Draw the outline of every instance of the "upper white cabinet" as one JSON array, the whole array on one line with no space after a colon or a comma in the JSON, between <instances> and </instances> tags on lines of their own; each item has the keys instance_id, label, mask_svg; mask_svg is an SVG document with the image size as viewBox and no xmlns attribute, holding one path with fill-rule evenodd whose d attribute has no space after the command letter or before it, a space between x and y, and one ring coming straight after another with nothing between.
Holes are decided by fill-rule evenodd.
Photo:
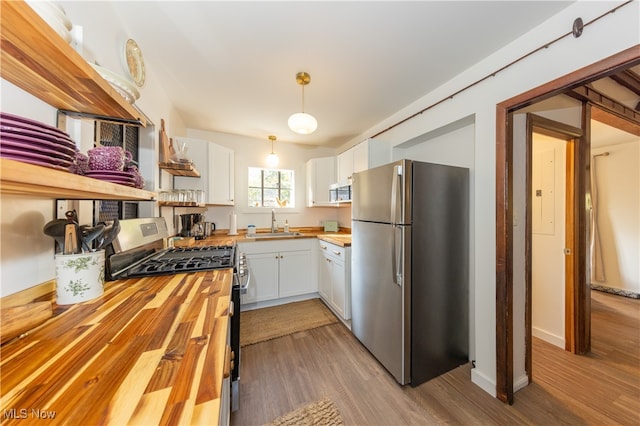
<instances>
[{"instance_id":1,"label":"upper white cabinet","mask_svg":"<svg viewBox=\"0 0 640 426\"><path fill-rule=\"evenodd\" d=\"M329 186L336 182L336 157L323 157L309 160L306 164L307 182L307 207L330 206L336 206L330 202L329 191Z\"/></svg>"},{"instance_id":2,"label":"upper white cabinet","mask_svg":"<svg viewBox=\"0 0 640 426\"><path fill-rule=\"evenodd\" d=\"M180 144L184 143L187 147L187 157L193 160L195 168L200 172L200 179L178 176L174 177L174 189L186 189L203 190L205 194L205 204L218 205L234 205L234 151L209 141L190 138L175 138L175 143Z\"/></svg>"},{"instance_id":3,"label":"upper white cabinet","mask_svg":"<svg viewBox=\"0 0 640 426\"><path fill-rule=\"evenodd\" d=\"M209 163L209 173L208 204L225 205L234 205L234 175L235 171L234 164L235 159L234 150L211 143L210 142L208 155Z\"/></svg>"},{"instance_id":4,"label":"upper white cabinet","mask_svg":"<svg viewBox=\"0 0 640 426\"><path fill-rule=\"evenodd\" d=\"M337 156L337 182L341 183L345 183L351 180L354 169L354 148L350 148L350 149L342 153Z\"/></svg>"},{"instance_id":5,"label":"upper white cabinet","mask_svg":"<svg viewBox=\"0 0 640 426\"><path fill-rule=\"evenodd\" d=\"M383 165L391 162L391 150L389 144L382 141L367 139L337 156L337 170L338 168L337 179L337 183L345 183L351 180L353 174L371 168Z\"/></svg>"}]
</instances>

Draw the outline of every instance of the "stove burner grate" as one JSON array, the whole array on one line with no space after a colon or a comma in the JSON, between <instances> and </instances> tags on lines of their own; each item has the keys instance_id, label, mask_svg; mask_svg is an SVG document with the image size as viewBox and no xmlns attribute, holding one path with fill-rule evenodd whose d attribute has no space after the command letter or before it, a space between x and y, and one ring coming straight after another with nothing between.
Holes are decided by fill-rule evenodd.
<instances>
[{"instance_id":1,"label":"stove burner grate","mask_svg":"<svg viewBox=\"0 0 640 426\"><path fill-rule=\"evenodd\" d=\"M202 247L190 247L172 248L162 251L128 270L126 275L129 277L139 276L162 275L177 273L191 272L208 270L233 268L235 260L234 246L204 246Z\"/></svg>"}]
</instances>

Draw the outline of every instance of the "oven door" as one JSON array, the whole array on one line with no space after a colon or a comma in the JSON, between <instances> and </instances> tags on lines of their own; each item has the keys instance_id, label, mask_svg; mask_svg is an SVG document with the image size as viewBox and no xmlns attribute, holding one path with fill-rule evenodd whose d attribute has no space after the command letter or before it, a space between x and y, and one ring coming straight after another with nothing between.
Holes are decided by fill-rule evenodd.
<instances>
[{"instance_id":1,"label":"oven door","mask_svg":"<svg viewBox=\"0 0 640 426\"><path fill-rule=\"evenodd\" d=\"M234 364L231 373L231 410L236 411L239 407L239 383L240 379L239 372L241 361L240 334L240 325L241 307L240 295L246 293L250 280L250 273L244 253L238 253L233 275L232 298L235 312L231 319L231 349L234 355Z\"/></svg>"},{"instance_id":2,"label":"oven door","mask_svg":"<svg viewBox=\"0 0 640 426\"><path fill-rule=\"evenodd\" d=\"M239 407L239 369L241 360L240 347L240 287L234 278L234 283L232 290L231 299L233 303L234 309L233 315L231 316L230 333L230 340L232 353L233 365L231 372L231 410L236 411Z\"/></svg>"}]
</instances>

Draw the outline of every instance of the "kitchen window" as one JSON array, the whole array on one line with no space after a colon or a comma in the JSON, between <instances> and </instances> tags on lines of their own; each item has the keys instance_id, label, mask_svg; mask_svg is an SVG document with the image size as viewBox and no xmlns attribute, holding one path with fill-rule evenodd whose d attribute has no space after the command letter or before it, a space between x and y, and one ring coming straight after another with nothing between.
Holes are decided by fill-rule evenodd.
<instances>
[{"instance_id":1,"label":"kitchen window","mask_svg":"<svg viewBox=\"0 0 640 426\"><path fill-rule=\"evenodd\" d=\"M250 167L248 173L248 207L255 207L284 208L295 208L294 185L294 170L265 169Z\"/></svg>"}]
</instances>

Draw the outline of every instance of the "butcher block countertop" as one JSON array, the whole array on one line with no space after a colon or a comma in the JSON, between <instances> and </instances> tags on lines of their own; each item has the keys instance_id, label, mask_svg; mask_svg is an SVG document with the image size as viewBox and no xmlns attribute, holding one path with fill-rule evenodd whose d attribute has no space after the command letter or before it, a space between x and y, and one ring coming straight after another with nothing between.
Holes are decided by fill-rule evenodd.
<instances>
[{"instance_id":1,"label":"butcher block countertop","mask_svg":"<svg viewBox=\"0 0 640 426\"><path fill-rule=\"evenodd\" d=\"M303 235L254 238L246 236L246 230L239 231L238 235L233 236L229 236L227 230L217 230L214 235L202 240L194 241L194 245L230 245L236 242L244 242L267 241L308 238L317 238L337 245L343 247L351 247L351 237L350 230L342 230L338 232L325 233L321 228L292 228L290 232L299 232ZM270 231L267 229L258 229L257 234Z\"/></svg>"},{"instance_id":2,"label":"butcher block countertop","mask_svg":"<svg viewBox=\"0 0 640 426\"><path fill-rule=\"evenodd\" d=\"M231 295L232 271L228 269L195 273L122 280L105 283L105 293L99 298L78 304L55 307L54 317L21 338L3 345L1 350L2 392L0 398L3 424L30 424L46 416L48 424L118 425L131 424L157 425L218 424L223 379L229 368L227 342Z\"/></svg>"}]
</instances>

